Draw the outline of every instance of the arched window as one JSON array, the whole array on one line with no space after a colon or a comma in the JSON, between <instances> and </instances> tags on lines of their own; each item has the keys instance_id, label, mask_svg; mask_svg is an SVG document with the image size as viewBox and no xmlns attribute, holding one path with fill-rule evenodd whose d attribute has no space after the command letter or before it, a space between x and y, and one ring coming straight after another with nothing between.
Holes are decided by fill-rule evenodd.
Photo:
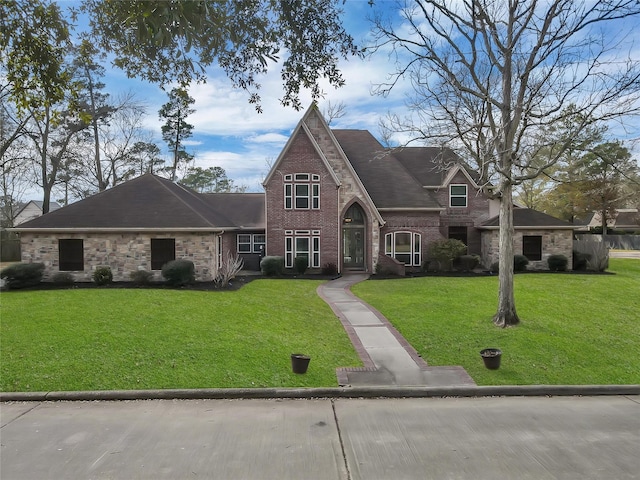
<instances>
[{"instance_id":1,"label":"arched window","mask_svg":"<svg viewBox=\"0 0 640 480\"><path fill-rule=\"evenodd\" d=\"M385 234L385 254L392 257L408 266L421 266L421 236L419 233L398 231Z\"/></svg>"},{"instance_id":2,"label":"arched window","mask_svg":"<svg viewBox=\"0 0 640 480\"><path fill-rule=\"evenodd\" d=\"M349 207L344 216L344 223L354 225L364 225L365 221L364 213L361 206L355 203Z\"/></svg>"}]
</instances>

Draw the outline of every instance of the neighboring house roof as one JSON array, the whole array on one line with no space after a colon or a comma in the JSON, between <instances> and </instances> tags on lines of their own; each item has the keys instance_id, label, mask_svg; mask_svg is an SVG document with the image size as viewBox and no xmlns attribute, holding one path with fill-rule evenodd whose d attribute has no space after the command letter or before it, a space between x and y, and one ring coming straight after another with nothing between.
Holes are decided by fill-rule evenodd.
<instances>
[{"instance_id":1,"label":"neighboring house roof","mask_svg":"<svg viewBox=\"0 0 640 480\"><path fill-rule=\"evenodd\" d=\"M617 209L615 218L607 218L607 228L626 229L636 229L640 228L640 214L637 209ZM602 224L602 217L601 212L595 212L582 219L573 222L583 230L586 230L591 227L600 227Z\"/></svg>"},{"instance_id":2,"label":"neighboring house roof","mask_svg":"<svg viewBox=\"0 0 640 480\"><path fill-rule=\"evenodd\" d=\"M44 202L42 201L32 200L25 203L21 204L14 218L14 225L18 225L25 222L42 215L43 206ZM56 202L50 202L49 208L49 212L52 212L62 207Z\"/></svg>"},{"instance_id":3,"label":"neighboring house roof","mask_svg":"<svg viewBox=\"0 0 640 480\"><path fill-rule=\"evenodd\" d=\"M420 183L395 156L395 151L384 148L371 133L365 130L331 130L335 137L378 209L425 209L442 210L441 206L431 192L424 189Z\"/></svg>"},{"instance_id":4,"label":"neighboring house roof","mask_svg":"<svg viewBox=\"0 0 640 480\"><path fill-rule=\"evenodd\" d=\"M513 212L514 228L519 229L565 229L572 230L576 227L568 222L556 218L541 212L527 208L514 208ZM499 216L495 216L478 226L479 229L495 229L499 228Z\"/></svg>"},{"instance_id":5,"label":"neighboring house roof","mask_svg":"<svg viewBox=\"0 0 640 480\"><path fill-rule=\"evenodd\" d=\"M20 225L17 230L22 231L45 230L82 230L86 231L105 230L164 230L168 231L185 230L194 230L217 231L229 229L240 229L247 226L254 227L258 224L264 229L264 194L224 194L242 196L245 202L241 208L237 208L238 202L231 199L217 204L218 196L213 194L200 194L167 180L151 174L146 174L135 179ZM256 213L248 213L251 208L255 209Z\"/></svg>"},{"instance_id":6,"label":"neighboring house roof","mask_svg":"<svg viewBox=\"0 0 640 480\"><path fill-rule=\"evenodd\" d=\"M640 212L636 209L620 209L615 219L615 227L619 229L630 228L640 228Z\"/></svg>"}]
</instances>

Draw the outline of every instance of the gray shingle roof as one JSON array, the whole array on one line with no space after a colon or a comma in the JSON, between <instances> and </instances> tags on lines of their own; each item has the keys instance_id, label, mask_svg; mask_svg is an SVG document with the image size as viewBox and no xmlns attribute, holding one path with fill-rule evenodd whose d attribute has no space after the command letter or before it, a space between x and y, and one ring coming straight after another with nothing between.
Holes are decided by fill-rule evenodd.
<instances>
[{"instance_id":1,"label":"gray shingle roof","mask_svg":"<svg viewBox=\"0 0 640 480\"><path fill-rule=\"evenodd\" d=\"M403 165L418 181L423 186L441 186L446 175L450 167L456 164L460 163L460 159L451 149L442 149L438 147L404 147L392 151L394 155Z\"/></svg>"},{"instance_id":2,"label":"gray shingle roof","mask_svg":"<svg viewBox=\"0 0 640 480\"><path fill-rule=\"evenodd\" d=\"M541 212L527 208L514 208L513 213L514 227L518 227L563 228L570 229L574 227L574 225L568 222L556 218ZM486 227L499 227L499 216L495 216L481 224L479 228Z\"/></svg>"},{"instance_id":3,"label":"gray shingle roof","mask_svg":"<svg viewBox=\"0 0 640 480\"><path fill-rule=\"evenodd\" d=\"M440 209L441 207L431 192L424 189L420 183L395 156L394 152L384 148L371 133L365 130L331 130L378 209L393 208L427 208Z\"/></svg>"},{"instance_id":4,"label":"gray shingle roof","mask_svg":"<svg viewBox=\"0 0 640 480\"><path fill-rule=\"evenodd\" d=\"M227 194L245 197L243 202L231 200L225 202L213 195L199 194L166 179L147 174L93 196L22 224L19 229L57 228L98 229L104 228L143 229L221 229L246 226L259 226L264 229L264 194Z\"/></svg>"}]
</instances>

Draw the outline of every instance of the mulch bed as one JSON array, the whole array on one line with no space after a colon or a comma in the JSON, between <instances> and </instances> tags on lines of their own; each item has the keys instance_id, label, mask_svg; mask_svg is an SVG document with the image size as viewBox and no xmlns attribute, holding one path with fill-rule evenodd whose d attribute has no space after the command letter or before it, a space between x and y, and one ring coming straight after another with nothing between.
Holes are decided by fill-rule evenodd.
<instances>
[{"instance_id":1,"label":"mulch bed","mask_svg":"<svg viewBox=\"0 0 640 480\"><path fill-rule=\"evenodd\" d=\"M305 274L303 275L285 275L278 277L265 277L261 275L240 275L230 282L227 287L222 288L213 282L196 282L192 284L180 286L172 286L162 282L150 282L149 284L143 285L128 281L115 281L105 285L98 285L93 282L75 282L70 285L44 281L35 286L18 289L10 290L5 287L1 291L28 291L51 290L94 289L159 289L193 291L235 291L254 280L265 278L278 280L295 279L322 280L331 280L337 278L336 276Z\"/></svg>"}]
</instances>

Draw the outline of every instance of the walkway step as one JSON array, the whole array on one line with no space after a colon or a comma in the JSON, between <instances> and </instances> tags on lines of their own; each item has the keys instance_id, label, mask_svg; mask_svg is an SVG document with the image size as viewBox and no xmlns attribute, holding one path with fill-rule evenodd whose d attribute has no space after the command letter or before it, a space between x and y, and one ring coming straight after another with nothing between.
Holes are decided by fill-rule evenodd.
<instances>
[{"instance_id":1,"label":"walkway step","mask_svg":"<svg viewBox=\"0 0 640 480\"><path fill-rule=\"evenodd\" d=\"M368 279L368 275L359 273L346 275L318 287L318 295L326 302L340 319L365 367L337 369L338 381L341 386L463 386L476 385L473 380L462 367L429 367L425 362L384 316L350 292L351 285Z\"/></svg>"}]
</instances>

